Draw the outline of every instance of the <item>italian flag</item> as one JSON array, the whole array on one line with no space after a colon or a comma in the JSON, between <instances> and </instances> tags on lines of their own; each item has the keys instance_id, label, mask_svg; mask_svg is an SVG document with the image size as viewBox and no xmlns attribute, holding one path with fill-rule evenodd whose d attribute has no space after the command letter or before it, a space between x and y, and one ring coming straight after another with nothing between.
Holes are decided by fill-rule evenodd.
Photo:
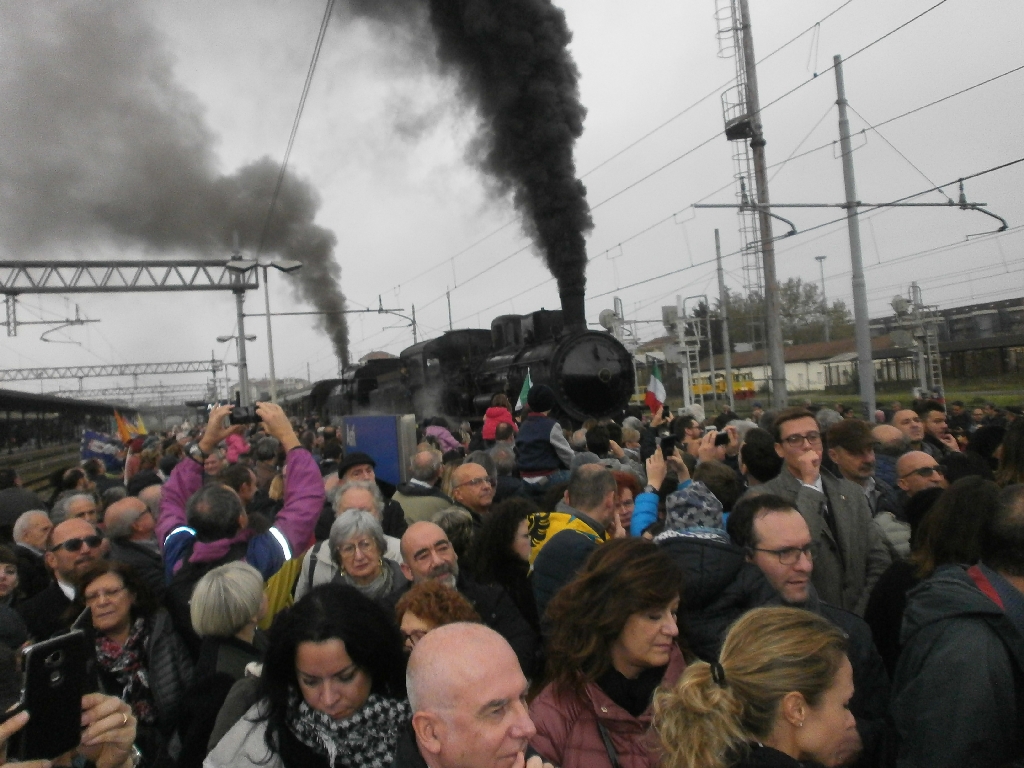
<instances>
[{"instance_id":1,"label":"italian flag","mask_svg":"<svg viewBox=\"0 0 1024 768\"><path fill-rule=\"evenodd\" d=\"M662 382L661 372L656 361L653 367L645 396L645 403L650 409L652 413L658 413L666 400L666 391Z\"/></svg>"},{"instance_id":2,"label":"italian flag","mask_svg":"<svg viewBox=\"0 0 1024 768\"><path fill-rule=\"evenodd\" d=\"M532 385L529 367L521 389L518 400L516 404L515 409L517 412L523 409L526 404L528 395Z\"/></svg>"}]
</instances>

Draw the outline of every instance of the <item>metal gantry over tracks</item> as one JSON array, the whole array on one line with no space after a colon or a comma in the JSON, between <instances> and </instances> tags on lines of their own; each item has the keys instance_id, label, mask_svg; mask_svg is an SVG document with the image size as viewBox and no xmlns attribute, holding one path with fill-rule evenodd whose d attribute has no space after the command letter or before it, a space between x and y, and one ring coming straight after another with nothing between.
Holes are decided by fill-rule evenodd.
<instances>
[{"instance_id":1,"label":"metal gantry over tracks","mask_svg":"<svg viewBox=\"0 0 1024 768\"><path fill-rule=\"evenodd\" d=\"M6 261L0 262L0 294L5 295L7 336L16 336L18 323L16 308L17 295L25 294L43 294L202 291L221 290L240 292L259 288L258 269L256 265L246 269L228 268L228 260L147 261ZM68 325L80 324L83 320L69 321Z\"/></svg>"}]
</instances>

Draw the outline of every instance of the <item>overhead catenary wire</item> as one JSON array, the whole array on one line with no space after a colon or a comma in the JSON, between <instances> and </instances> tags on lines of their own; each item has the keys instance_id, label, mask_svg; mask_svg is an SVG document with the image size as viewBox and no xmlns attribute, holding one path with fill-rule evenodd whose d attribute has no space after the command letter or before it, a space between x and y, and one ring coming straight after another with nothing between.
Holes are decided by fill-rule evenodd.
<instances>
[{"instance_id":1,"label":"overhead catenary wire","mask_svg":"<svg viewBox=\"0 0 1024 768\"><path fill-rule=\"evenodd\" d=\"M263 225L257 249L257 256L262 254L265 243L281 188L284 180L293 147L313 78L335 2L335 0L327 0L325 9L303 87L285 151L272 195L271 200Z\"/></svg>"},{"instance_id":2,"label":"overhead catenary wire","mask_svg":"<svg viewBox=\"0 0 1024 768\"><path fill-rule=\"evenodd\" d=\"M865 206L865 216L882 214L894 210L891 206L958 183L962 180L969 180L1002 170L1024 162L1024 157L975 172L958 179L917 192L886 203L873 206ZM600 298L634 288L702 266L714 264L715 258L697 262L600 293L589 296L588 300ZM617 247L630 241L664 224L690 208L688 206L651 224L621 241L614 246L588 258L589 262ZM553 281L554 277L547 277L536 284L498 302L458 318L455 322L460 322L480 313L491 310L509 301L531 292ZM838 226L847 221L845 215L801 230L796 236L800 236L830 226ZM893 260L887 260L880 263L867 266L867 270L890 264ZM742 253L739 249L723 255L723 258L733 257ZM803 241L791 247L798 247L812 241ZM382 334L383 330L367 338L371 339ZM779 252L784 253L786 248Z\"/></svg>"},{"instance_id":3,"label":"overhead catenary wire","mask_svg":"<svg viewBox=\"0 0 1024 768\"><path fill-rule=\"evenodd\" d=\"M648 180L662 171L666 169L685 157L695 152L720 137L720 131L716 131L715 134L697 144L653 171L647 174L592 206L592 210L597 208L607 203L623 194L627 191L634 188L641 183ZM939 2L935 3L906 21L891 29L861 47L848 56L846 59L848 61L863 53L883 41L912 24L936 9L942 6L948 0L939 0ZM1011 71L974 85L950 95L908 111L880 123L877 125L883 125L934 105L960 94L968 91L1011 73L1014 70ZM684 208L649 225L639 232L615 244L615 247L668 222L676 217L687 209ZM808 83L817 78L812 77L774 99L766 104L762 106L762 111L778 103L797 91ZM820 146L799 154L790 157L780 163L773 164L771 167L780 166L792 161L809 155L826 148L834 145L834 141ZM844 217L808 228L803 232L811 232L840 222L846 219ZM536 285L517 294L513 298L517 298L531 291L551 282L554 278L547 278ZM485 312L512 299L503 299L502 301L478 311ZM424 307L435 304L445 295L441 294L431 299ZM514 254L510 254L501 258L500 263L506 262ZM479 312L475 312L458 319L463 320L472 317ZM605 292L588 298L598 298L609 294ZM528 245L516 250L520 253L528 248ZM447 263L451 259L446 259L437 265L438 266ZM732 182L731 182L718 190L728 188ZM849 3L844 3L844 5L836 9L836 11L840 10ZM830 67L822 73L816 74L824 74L834 67ZM618 290L624 290L632 286L626 286ZM508 222L501 228L503 228L513 222ZM596 256L598 256L608 251L603 251ZM592 257L587 261L591 261L596 257ZM700 261L694 266L700 266ZM675 271L669 274L675 274ZM596 169L592 169L588 173L592 171Z\"/></svg>"},{"instance_id":4,"label":"overhead catenary wire","mask_svg":"<svg viewBox=\"0 0 1024 768\"><path fill-rule=\"evenodd\" d=\"M717 132L653 170L591 206L591 210L596 210L689 156L721 137L721 131ZM949 0L939 0L939 2L870 42L860 48L848 57L846 61L868 50L875 45L893 35L942 5ZM762 107L762 111L782 100L816 78L812 77ZM438 302L445 294L432 298L424 307L430 306ZM508 261L509 255L501 258L501 262ZM831 142L822 146L832 146ZM834 67L829 67L825 72L829 71ZM448 263L447 259L441 263ZM525 247L516 252L521 252Z\"/></svg>"},{"instance_id":5,"label":"overhead catenary wire","mask_svg":"<svg viewBox=\"0 0 1024 768\"><path fill-rule=\"evenodd\" d=\"M582 174L579 178L584 179L643 142L677 120L684 116L735 81L734 75L666 120L628 144ZM450 256L444 258L433 265L393 286L390 290L395 290L441 267L486 241L520 220L520 216L515 216L487 234ZM844 2L808 27L758 60L757 64L763 63L791 45L855 1L846 0Z\"/></svg>"},{"instance_id":6,"label":"overhead catenary wire","mask_svg":"<svg viewBox=\"0 0 1024 768\"><path fill-rule=\"evenodd\" d=\"M885 203L863 207L869 210L879 209L891 206L931 192L938 189L956 184L960 181L980 177L1024 162L1024 156L1017 159L974 173L941 185L937 185L925 190ZM715 258L689 265L629 284L625 286L589 297L592 299L601 297L683 272L694 267L712 263ZM847 220L845 214L841 217L799 231L795 236L798 237L806 233ZM742 250L738 249L722 256L725 258L740 254ZM778 240L783 238L774 238Z\"/></svg>"}]
</instances>

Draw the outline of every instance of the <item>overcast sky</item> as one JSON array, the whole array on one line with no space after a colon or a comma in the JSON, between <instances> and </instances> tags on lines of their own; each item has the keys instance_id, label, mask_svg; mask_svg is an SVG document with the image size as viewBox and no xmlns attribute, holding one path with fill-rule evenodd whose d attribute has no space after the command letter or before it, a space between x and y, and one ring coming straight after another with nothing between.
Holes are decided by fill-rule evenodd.
<instances>
[{"instance_id":1,"label":"overcast sky","mask_svg":"<svg viewBox=\"0 0 1024 768\"><path fill-rule=\"evenodd\" d=\"M493 316L559 306L553 280L522 234L509 200L491 197L488 182L465 159L477 116L456 100L453 84L422 67L410 41L350 19L340 3L324 44L289 166L320 195L315 223L333 232L348 307L416 308L421 340L448 329L447 288L454 327L487 327ZM108 154L117 127L97 131L91 110L111 110L113 90L123 99L178 99L196 119L180 130L206 151L204 162L225 176L265 156L278 163L283 155L325 5L321 2L171 0L130 4L129 21L106 27L101 13L90 36L58 0L41 0L30 14L0 4L0 63L10 72L11 41L28 41L40 55L16 76L0 76L0 130L20 136L20 147L0 137L0 191L5 208L21 211L43 195L34 185L41 166L79 201L113 165L139 189L159 189L176 170L150 161L146 150ZM713 264L715 227L721 230L727 285L738 291L742 286L736 213L690 209L694 201L733 202L731 145L722 134L720 92L734 74L734 60L718 56L713 0L563 0L587 118L575 155L596 223L588 238L587 315L591 322L619 296L628 320L655 320L676 295L717 294ZM887 314L890 299L918 279L927 302L947 306L1021 296L1024 292L1022 164L966 182L966 196L1006 218L1012 229L999 236L965 239L998 226L994 219L957 209L888 209L863 216L861 229L871 315ZM758 67L763 106L821 72L820 76L763 111L769 164L826 144L824 148L771 169L772 202L842 203L844 194L838 135L832 55L853 53L935 5L938 0L854 0ZM851 59L844 69L855 132L1023 65L1024 2L949 0ZM76 311L101 322L50 335L64 344L40 342L41 326L28 326L2 341L5 368L129 362L235 359L234 347L214 340L236 330L231 294L22 296L19 319L55 318ZM864 202L884 202L1024 157L1024 69L854 138L858 196ZM81 217L63 216L57 228L37 210L4 220L0 259L192 258L219 255L178 243L142 245L137 238L109 235ZM778 243L778 278L820 279L815 256L824 255L827 296L850 301L850 259L845 223L836 223ZM311 317L274 319L277 377L328 378L338 372L333 346ZM756 52L762 58L844 4L844 0L750 0ZM378 349L396 353L413 342L411 331L399 317L355 313L349 317L351 359ZM311 310L280 274L271 274L271 299L274 311ZM249 319L251 377L267 373L266 335L262 320ZM802 232L841 216L842 210L781 210ZM26 83L61 83L44 96L53 106L38 127L28 122L38 105ZM109 65L110 49L151 52L156 65ZM140 384L201 382L199 375L140 378ZM10 104L23 105L23 125L10 130ZM660 323L637 326L644 339L662 334ZM262 312L262 293L250 293L245 310ZM693 264L694 268L637 286L627 285ZM85 387L113 386L115 379L92 379ZM166 126L143 124L139 129L159 136ZM76 83L74 73L88 72L88 85ZM915 200L942 202L933 192Z\"/></svg>"}]
</instances>

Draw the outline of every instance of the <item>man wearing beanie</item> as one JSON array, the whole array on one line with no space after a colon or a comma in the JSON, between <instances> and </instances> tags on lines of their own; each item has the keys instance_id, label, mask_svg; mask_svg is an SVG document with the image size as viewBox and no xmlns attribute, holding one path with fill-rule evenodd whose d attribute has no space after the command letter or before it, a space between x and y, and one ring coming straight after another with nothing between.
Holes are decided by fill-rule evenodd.
<instances>
[{"instance_id":1,"label":"man wearing beanie","mask_svg":"<svg viewBox=\"0 0 1024 768\"><path fill-rule=\"evenodd\" d=\"M536 384L530 390L527 397L527 412L516 437L516 449L521 478L528 483L536 483L556 471L570 466L574 453L557 421L548 415L556 403L555 392L545 384Z\"/></svg>"}]
</instances>

